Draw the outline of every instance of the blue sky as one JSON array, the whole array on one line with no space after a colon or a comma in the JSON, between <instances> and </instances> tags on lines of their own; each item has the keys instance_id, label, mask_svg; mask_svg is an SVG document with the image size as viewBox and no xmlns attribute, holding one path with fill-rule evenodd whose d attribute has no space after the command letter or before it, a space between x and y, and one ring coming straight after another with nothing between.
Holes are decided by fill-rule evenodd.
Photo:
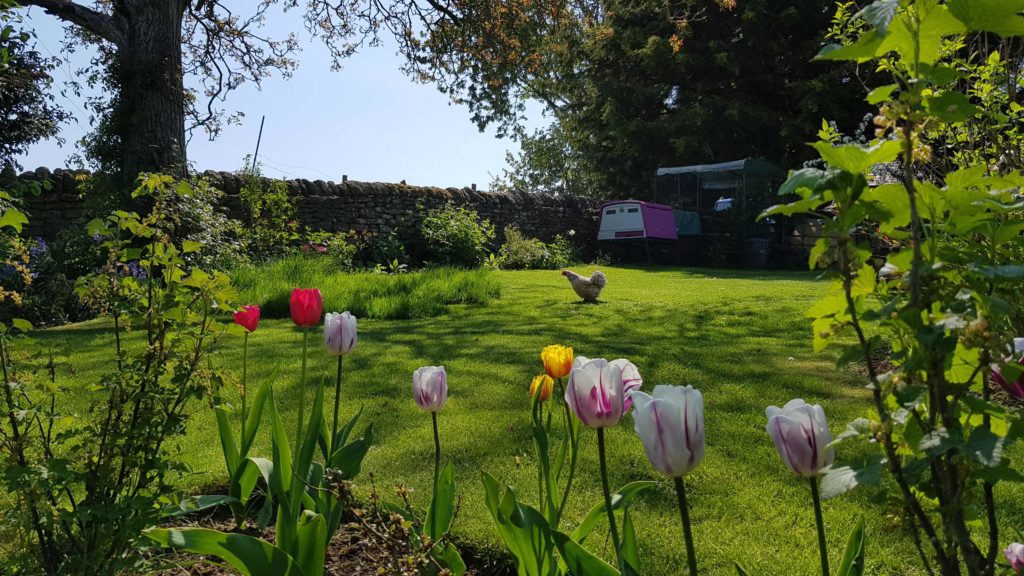
<instances>
[{"instance_id":1,"label":"blue sky","mask_svg":"<svg viewBox=\"0 0 1024 576\"><path fill-rule=\"evenodd\" d=\"M232 93L224 107L246 113L241 126L226 126L217 140L210 143L204 134L197 131L188 147L189 160L199 169L235 170L241 167L244 156L254 150L262 114L267 117L259 156L266 176L340 181L342 174L360 181L401 181L419 185L488 187L492 179L506 167L505 152L519 150L517 142L496 138L492 129L481 133L471 121L466 107L453 105L432 85L416 84L399 71L401 60L391 42L376 48L366 48L348 60L341 72L331 72L327 50L318 42L304 37L302 52L297 57L301 65L290 80L275 77L265 81L261 91L248 84ZM80 119L63 127L62 135L68 141L62 148L54 141L39 142L19 161L27 170L39 166L60 167L74 150L74 142L90 129L80 100L59 95L58 102ZM56 19L35 8L28 11L29 23L37 29L41 52L59 55L63 31ZM267 35L281 37L300 26L296 12L285 16L275 13L268 18ZM73 74L77 63L86 62L89 54L81 51L73 56L72 64L54 73L56 90ZM531 107L529 126L541 126L545 121L537 107Z\"/></svg>"}]
</instances>

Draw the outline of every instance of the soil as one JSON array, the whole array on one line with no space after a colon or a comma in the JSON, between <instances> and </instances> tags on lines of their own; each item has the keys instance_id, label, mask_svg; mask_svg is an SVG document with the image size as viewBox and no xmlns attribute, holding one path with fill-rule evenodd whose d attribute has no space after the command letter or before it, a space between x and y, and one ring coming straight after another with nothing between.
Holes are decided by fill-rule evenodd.
<instances>
[{"instance_id":1,"label":"soil","mask_svg":"<svg viewBox=\"0 0 1024 576\"><path fill-rule=\"evenodd\" d=\"M387 530L385 526L374 526L367 522L350 522L342 524L327 550L325 565L325 576L395 576L418 575L418 570L406 571L397 568L393 552L380 544L379 534ZM215 558L177 551L165 551L155 560L171 567L154 573L159 576L235 576L239 573ZM466 576L513 576L516 570L507 560L480 553L470 547L460 545L459 550L467 566ZM230 532L235 531L233 521L229 518L211 516L186 523L177 523L178 527L201 527ZM262 530L252 527L244 529L238 532L262 538L270 542L274 541L274 530L272 526Z\"/></svg>"}]
</instances>

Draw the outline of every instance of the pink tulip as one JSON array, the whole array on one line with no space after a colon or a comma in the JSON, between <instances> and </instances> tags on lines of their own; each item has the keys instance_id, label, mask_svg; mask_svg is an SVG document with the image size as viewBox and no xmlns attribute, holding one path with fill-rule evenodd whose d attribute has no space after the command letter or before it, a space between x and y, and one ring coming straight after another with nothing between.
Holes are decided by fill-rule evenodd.
<instances>
[{"instance_id":1,"label":"pink tulip","mask_svg":"<svg viewBox=\"0 0 1024 576\"><path fill-rule=\"evenodd\" d=\"M323 307L323 299L319 290L315 288L308 289L302 288L296 288L291 292L290 303L290 312L291 318L296 326L301 327L314 327L319 324Z\"/></svg>"},{"instance_id":2,"label":"pink tulip","mask_svg":"<svg viewBox=\"0 0 1024 576\"><path fill-rule=\"evenodd\" d=\"M1024 574L1024 544L1013 542L1004 550L1004 554L1015 573L1019 575Z\"/></svg>"},{"instance_id":3,"label":"pink tulip","mask_svg":"<svg viewBox=\"0 0 1024 576\"><path fill-rule=\"evenodd\" d=\"M614 366L604 359L594 359L588 361L570 371L569 382L565 392L565 400L573 412L582 423L591 428L603 428L617 425L624 414L625 393L621 368Z\"/></svg>"},{"instance_id":4,"label":"pink tulip","mask_svg":"<svg viewBox=\"0 0 1024 576\"><path fill-rule=\"evenodd\" d=\"M767 430L774 442L778 454L793 472L808 479L817 476L822 469L832 464L834 460L834 449L825 447L833 441L824 412L820 405L808 405L803 399L793 399L782 408L772 406L766 409L768 420Z\"/></svg>"},{"instance_id":5,"label":"pink tulip","mask_svg":"<svg viewBox=\"0 0 1024 576\"><path fill-rule=\"evenodd\" d=\"M423 410L435 413L441 410L446 402L448 389L446 372L444 366L425 366L416 370L413 375L413 388L415 403Z\"/></svg>"}]
</instances>

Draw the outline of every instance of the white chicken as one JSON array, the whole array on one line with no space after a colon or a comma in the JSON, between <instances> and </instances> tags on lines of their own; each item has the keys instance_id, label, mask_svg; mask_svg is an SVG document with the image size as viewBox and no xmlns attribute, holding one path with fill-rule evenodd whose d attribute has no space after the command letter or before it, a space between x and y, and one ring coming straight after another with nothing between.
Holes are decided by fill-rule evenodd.
<instances>
[{"instance_id":1,"label":"white chicken","mask_svg":"<svg viewBox=\"0 0 1024 576\"><path fill-rule=\"evenodd\" d=\"M580 275L568 269L565 269L560 273L567 278L576 294L581 297L584 301L591 302L596 302L606 284L606 277L601 271L597 270L588 278Z\"/></svg>"}]
</instances>

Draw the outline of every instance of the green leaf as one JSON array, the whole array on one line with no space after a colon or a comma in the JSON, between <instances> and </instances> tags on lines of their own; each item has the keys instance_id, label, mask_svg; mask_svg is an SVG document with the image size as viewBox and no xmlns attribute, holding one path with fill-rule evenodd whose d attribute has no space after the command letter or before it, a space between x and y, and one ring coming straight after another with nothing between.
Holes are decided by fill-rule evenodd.
<instances>
[{"instance_id":1,"label":"green leaf","mask_svg":"<svg viewBox=\"0 0 1024 576\"><path fill-rule=\"evenodd\" d=\"M533 508L518 503L513 488L507 488L502 498L497 482L487 472L482 472L482 480L485 490L485 503L491 515L500 536L506 547L513 556L520 576L547 576L558 568L554 544L549 526L543 516Z\"/></svg>"},{"instance_id":2,"label":"green leaf","mask_svg":"<svg viewBox=\"0 0 1024 576\"><path fill-rule=\"evenodd\" d=\"M1003 450L1006 438L998 436L987 428L984 427L974 428L969 437L966 446L966 451L974 460L987 467L994 467L999 465L1002 460L1003 454Z\"/></svg>"},{"instance_id":3,"label":"green leaf","mask_svg":"<svg viewBox=\"0 0 1024 576\"><path fill-rule=\"evenodd\" d=\"M900 143L894 140L886 140L867 147L856 144L852 144L837 146L822 142L811 144L826 162L833 167L852 174L861 174L867 171L876 164L891 162L899 156L901 148Z\"/></svg>"},{"instance_id":4,"label":"green leaf","mask_svg":"<svg viewBox=\"0 0 1024 576\"><path fill-rule=\"evenodd\" d=\"M173 547L197 554L216 556L226 562L245 576L264 576L270 574L286 576L306 576L289 555L279 548L263 540L242 534L222 532L201 528L166 529L154 528L143 531L143 535L165 547Z\"/></svg>"},{"instance_id":5,"label":"green leaf","mask_svg":"<svg viewBox=\"0 0 1024 576\"><path fill-rule=\"evenodd\" d=\"M438 541L449 529L454 516L454 512L456 495L455 491L454 470L452 462L449 460L441 471L434 489L433 494L424 525L425 533L431 540Z\"/></svg>"},{"instance_id":6,"label":"green leaf","mask_svg":"<svg viewBox=\"0 0 1024 576\"><path fill-rule=\"evenodd\" d=\"M193 253L201 251L202 245L200 242L189 240L185 240L182 244L182 253Z\"/></svg>"},{"instance_id":7,"label":"green leaf","mask_svg":"<svg viewBox=\"0 0 1024 576\"><path fill-rule=\"evenodd\" d=\"M734 566L737 572L737 576L749 576L748 572L742 565L737 562L734 561Z\"/></svg>"},{"instance_id":8,"label":"green leaf","mask_svg":"<svg viewBox=\"0 0 1024 576\"><path fill-rule=\"evenodd\" d=\"M855 14L854 19L862 18L874 29L884 35L887 30L889 25L895 16L899 8L900 0L876 0Z\"/></svg>"},{"instance_id":9,"label":"green leaf","mask_svg":"<svg viewBox=\"0 0 1024 576\"><path fill-rule=\"evenodd\" d=\"M622 558L625 565L623 571L630 571L639 574L640 559L636 533L634 524L627 508L623 514L622 535L622 539L620 547Z\"/></svg>"},{"instance_id":10,"label":"green leaf","mask_svg":"<svg viewBox=\"0 0 1024 576\"><path fill-rule=\"evenodd\" d=\"M865 529L863 515L858 520L850 534L843 558L837 576L862 576L864 572L865 558Z\"/></svg>"},{"instance_id":11,"label":"green leaf","mask_svg":"<svg viewBox=\"0 0 1024 576\"><path fill-rule=\"evenodd\" d=\"M876 105L889 99L893 92L899 89L899 84L890 84L875 88L866 96L866 100L869 104Z\"/></svg>"},{"instance_id":12,"label":"green leaf","mask_svg":"<svg viewBox=\"0 0 1024 576\"><path fill-rule=\"evenodd\" d=\"M13 228L19 233L22 231L23 225L28 223L28 219L23 212L14 208L7 208L0 215L0 229L7 227Z\"/></svg>"},{"instance_id":13,"label":"green leaf","mask_svg":"<svg viewBox=\"0 0 1024 576\"><path fill-rule=\"evenodd\" d=\"M812 191L816 191L827 186L837 173L834 171L830 171L813 168L805 168L800 170L791 171L786 181L783 183L778 192L778 196L785 196L795 194L807 199Z\"/></svg>"},{"instance_id":14,"label":"green leaf","mask_svg":"<svg viewBox=\"0 0 1024 576\"><path fill-rule=\"evenodd\" d=\"M448 541L442 549L433 551L432 555L441 567L447 568L451 572L453 576L460 576L464 574L466 570L466 565L457 548Z\"/></svg>"},{"instance_id":15,"label":"green leaf","mask_svg":"<svg viewBox=\"0 0 1024 576\"><path fill-rule=\"evenodd\" d=\"M836 463L826 469L821 485L821 495L823 499L828 499L844 493L862 484L876 485L880 482L882 469L881 456L873 455L862 465L855 467L853 465Z\"/></svg>"},{"instance_id":16,"label":"green leaf","mask_svg":"<svg viewBox=\"0 0 1024 576\"><path fill-rule=\"evenodd\" d=\"M1020 16L1024 9L1024 0L950 0L947 4L950 13L970 30L990 32L1002 36L1017 36L1024 35L1024 17Z\"/></svg>"},{"instance_id":17,"label":"green leaf","mask_svg":"<svg viewBox=\"0 0 1024 576\"><path fill-rule=\"evenodd\" d=\"M296 534L297 540L297 548L293 553L293 557L305 576L323 576L325 567L325 560L327 537L327 528L324 516L308 510L304 510L301 515L298 522Z\"/></svg>"},{"instance_id":18,"label":"green leaf","mask_svg":"<svg viewBox=\"0 0 1024 576\"><path fill-rule=\"evenodd\" d=\"M239 465L239 450L234 438L229 412L218 405L215 409L215 413L221 446L228 472L228 477L234 477Z\"/></svg>"},{"instance_id":19,"label":"green leaf","mask_svg":"<svg viewBox=\"0 0 1024 576\"><path fill-rule=\"evenodd\" d=\"M367 453L373 441L373 428L372 424L367 427L363 437L347 444L338 449L331 457L331 466L330 467L341 471L343 479L347 480L351 480L358 476L361 470L361 464Z\"/></svg>"},{"instance_id":20,"label":"green leaf","mask_svg":"<svg viewBox=\"0 0 1024 576\"><path fill-rule=\"evenodd\" d=\"M553 537L555 542L570 573L575 575L598 576L620 576L619 571L603 560L589 552L568 536L560 532L554 532Z\"/></svg>"},{"instance_id":21,"label":"green leaf","mask_svg":"<svg viewBox=\"0 0 1024 576\"><path fill-rule=\"evenodd\" d=\"M897 52L909 68L916 64L934 64L939 57L942 40L946 37L966 32L964 24L952 16L944 5L940 4L938 0L917 0L912 8L899 13L890 26L876 53L882 55L891 51Z\"/></svg>"},{"instance_id":22,"label":"green leaf","mask_svg":"<svg viewBox=\"0 0 1024 576\"><path fill-rule=\"evenodd\" d=\"M13 328L23 332L27 332L31 331L33 327L31 323L27 320L20 318L15 318L11 320Z\"/></svg>"},{"instance_id":23,"label":"green leaf","mask_svg":"<svg viewBox=\"0 0 1024 576\"><path fill-rule=\"evenodd\" d=\"M646 490L657 486L657 482L651 481L635 481L624 486L611 496L613 510L620 510L627 509L638 494ZM573 534L572 539L578 542L583 542L600 520L606 518L605 504L603 499L592 508L583 521Z\"/></svg>"},{"instance_id":24,"label":"green leaf","mask_svg":"<svg viewBox=\"0 0 1024 576\"><path fill-rule=\"evenodd\" d=\"M835 44L827 45L819 51L813 60L848 60L863 63L874 59L883 41L883 37L874 30L869 30L860 36L853 44L845 45Z\"/></svg>"},{"instance_id":25,"label":"green leaf","mask_svg":"<svg viewBox=\"0 0 1024 576\"><path fill-rule=\"evenodd\" d=\"M171 505L164 508L161 512L163 516L174 517L181 516L201 511L221 505L240 502L237 498L225 495L195 495L182 500L176 505Z\"/></svg>"},{"instance_id":26,"label":"green leaf","mask_svg":"<svg viewBox=\"0 0 1024 576\"><path fill-rule=\"evenodd\" d=\"M958 92L946 92L937 96L927 97L924 101L925 109L938 119L949 123L962 122L979 113L979 109L971 103L966 95Z\"/></svg>"}]
</instances>

